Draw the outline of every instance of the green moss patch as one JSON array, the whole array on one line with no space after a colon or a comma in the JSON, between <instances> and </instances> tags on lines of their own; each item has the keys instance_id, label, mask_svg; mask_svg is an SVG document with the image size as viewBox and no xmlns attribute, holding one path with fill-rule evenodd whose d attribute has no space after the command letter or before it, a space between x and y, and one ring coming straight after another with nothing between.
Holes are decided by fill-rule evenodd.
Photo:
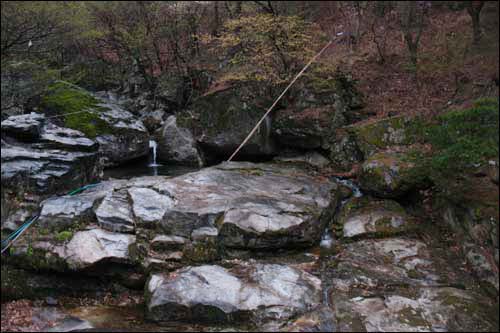
<instances>
[{"instance_id":1,"label":"green moss patch","mask_svg":"<svg viewBox=\"0 0 500 333\"><path fill-rule=\"evenodd\" d=\"M66 127L81 131L88 137L93 138L101 134L111 133L112 129L108 123L99 117L98 112L103 111L103 107L98 106L99 101L84 90L72 84L62 81L58 81L48 87L47 91L42 97L40 106L42 111L48 114L63 115L64 125Z\"/></svg>"},{"instance_id":2,"label":"green moss patch","mask_svg":"<svg viewBox=\"0 0 500 333\"><path fill-rule=\"evenodd\" d=\"M479 165L483 163L490 158L497 158L499 154L499 115L498 100L492 99L477 100L472 108L464 110L450 112L438 117L437 123L430 126L427 132L427 139L433 148L433 154L431 162L431 167L438 171L444 172L449 171L459 171Z\"/></svg>"}]
</instances>

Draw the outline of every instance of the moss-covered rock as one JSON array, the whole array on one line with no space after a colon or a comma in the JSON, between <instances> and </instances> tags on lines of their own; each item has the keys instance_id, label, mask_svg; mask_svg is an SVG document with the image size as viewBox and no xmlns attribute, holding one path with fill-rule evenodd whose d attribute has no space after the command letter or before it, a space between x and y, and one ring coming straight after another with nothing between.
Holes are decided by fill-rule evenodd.
<instances>
[{"instance_id":1,"label":"moss-covered rock","mask_svg":"<svg viewBox=\"0 0 500 333\"><path fill-rule=\"evenodd\" d=\"M111 133L112 129L107 122L100 118L98 113L104 110L98 106L99 101L85 90L69 83L62 81L58 81L48 87L41 99L40 108L44 113L52 115L59 115L63 116L64 126L70 128L78 130L84 133L89 137L94 138L98 135Z\"/></svg>"},{"instance_id":2,"label":"moss-covered rock","mask_svg":"<svg viewBox=\"0 0 500 333\"><path fill-rule=\"evenodd\" d=\"M345 128L354 138L359 148L365 157L369 157L378 151L387 149L392 146L405 146L413 144L421 140L421 131L423 130L420 118L410 118L402 116L397 116L372 122L349 126Z\"/></svg>"},{"instance_id":3,"label":"moss-covered rock","mask_svg":"<svg viewBox=\"0 0 500 333\"><path fill-rule=\"evenodd\" d=\"M50 116L62 116L54 119L64 126L81 131L98 142L104 165L116 165L139 157L146 156L149 152L149 135L143 123L135 116L114 103L98 97L79 87L64 81L57 81L48 87L41 99L39 107L41 111Z\"/></svg>"},{"instance_id":4,"label":"moss-covered rock","mask_svg":"<svg viewBox=\"0 0 500 333\"><path fill-rule=\"evenodd\" d=\"M428 170L423 166L416 162L412 157L411 152L400 152L384 151L375 154L368 158L363 164L360 175L360 185L362 189L377 196L387 198L395 198L400 197L412 190L424 187L428 185Z\"/></svg>"}]
</instances>

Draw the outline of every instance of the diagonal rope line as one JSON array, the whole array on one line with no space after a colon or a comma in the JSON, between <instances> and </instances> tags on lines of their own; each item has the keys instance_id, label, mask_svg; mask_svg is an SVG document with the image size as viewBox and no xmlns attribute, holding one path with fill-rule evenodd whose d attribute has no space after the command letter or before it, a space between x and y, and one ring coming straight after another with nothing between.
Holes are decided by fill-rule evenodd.
<instances>
[{"instance_id":1,"label":"diagonal rope line","mask_svg":"<svg viewBox=\"0 0 500 333\"><path fill-rule=\"evenodd\" d=\"M295 77L290 83L284 90L267 111L257 123L253 129L229 158L227 161L231 161L241 149L248 141L259 127L264 120L273 109L280 100L286 93L289 89L297 80L318 57L332 44L334 40L330 40L305 66Z\"/></svg>"}]
</instances>

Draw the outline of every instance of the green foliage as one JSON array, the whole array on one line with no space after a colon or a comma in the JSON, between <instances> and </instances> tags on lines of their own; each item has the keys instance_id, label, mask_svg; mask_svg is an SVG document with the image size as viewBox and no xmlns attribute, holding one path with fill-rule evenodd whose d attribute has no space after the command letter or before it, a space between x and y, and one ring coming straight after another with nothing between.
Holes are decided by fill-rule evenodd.
<instances>
[{"instance_id":1,"label":"green foliage","mask_svg":"<svg viewBox=\"0 0 500 333\"><path fill-rule=\"evenodd\" d=\"M91 138L95 138L98 134L110 133L111 129L107 123L99 117L98 112L103 109L98 106L98 101L92 96L84 90L78 87L63 81L58 81L48 87L46 94L42 98L40 106L45 113L52 114L60 114L64 115L64 126L81 131ZM89 112L82 112L87 110Z\"/></svg>"},{"instance_id":2,"label":"green foliage","mask_svg":"<svg viewBox=\"0 0 500 333\"><path fill-rule=\"evenodd\" d=\"M462 170L480 164L489 158L498 157L499 151L499 117L498 100L484 99L476 102L472 108L465 110L452 112L439 116L436 124L431 125L428 129L427 134L428 141L432 144L434 152L431 162L431 167L442 172L448 170Z\"/></svg>"},{"instance_id":3,"label":"green foliage","mask_svg":"<svg viewBox=\"0 0 500 333\"><path fill-rule=\"evenodd\" d=\"M58 241L63 242L68 240L72 238L73 234L73 232L69 231L61 231L55 235L55 239Z\"/></svg>"}]
</instances>

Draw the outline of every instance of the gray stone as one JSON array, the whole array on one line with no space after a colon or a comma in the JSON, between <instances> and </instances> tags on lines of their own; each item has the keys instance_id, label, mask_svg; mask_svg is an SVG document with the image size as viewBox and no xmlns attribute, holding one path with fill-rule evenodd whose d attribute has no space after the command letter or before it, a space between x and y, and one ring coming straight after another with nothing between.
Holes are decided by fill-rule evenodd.
<instances>
[{"instance_id":1,"label":"gray stone","mask_svg":"<svg viewBox=\"0 0 500 333\"><path fill-rule=\"evenodd\" d=\"M197 145L192 134L189 129L181 127L177 124L177 118L174 116L169 116L165 122L162 128L156 133L156 137L159 144L158 147L158 160L162 162L170 162L198 166L200 167L204 164L203 159L197 148Z\"/></svg>"},{"instance_id":2,"label":"gray stone","mask_svg":"<svg viewBox=\"0 0 500 333\"><path fill-rule=\"evenodd\" d=\"M41 114L35 113L31 113L29 114L20 115L16 116L12 116L5 120L1 122L1 128L2 134L6 134L20 140L24 141L33 142L38 140L42 131L42 128L45 122L45 116Z\"/></svg>"},{"instance_id":3,"label":"gray stone","mask_svg":"<svg viewBox=\"0 0 500 333\"><path fill-rule=\"evenodd\" d=\"M441 283L446 270L434 266L429 249L422 241L400 238L390 238L379 240L366 240L348 244L341 252L334 273L333 284L337 290L348 292L356 286L366 290L375 290L379 287L389 285L435 286Z\"/></svg>"},{"instance_id":4,"label":"gray stone","mask_svg":"<svg viewBox=\"0 0 500 333\"><path fill-rule=\"evenodd\" d=\"M86 231L82 231L75 233L70 242L65 245L64 258L70 269L77 270L83 269L104 261L112 261L116 263L130 263L129 248L135 241L136 237L132 235L114 233L98 229L93 229Z\"/></svg>"},{"instance_id":5,"label":"gray stone","mask_svg":"<svg viewBox=\"0 0 500 333\"><path fill-rule=\"evenodd\" d=\"M156 235L151 242L151 249L157 252L170 251L177 251L182 250L183 246L187 243L187 239L183 237L176 236L160 235Z\"/></svg>"},{"instance_id":6,"label":"gray stone","mask_svg":"<svg viewBox=\"0 0 500 333\"><path fill-rule=\"evenodd\" d=\"M203 227L193 230L193 231L191 235L191 239L194 241L198 241L217 238L218 234L218 232L217 228L213 227Z\"/></svg>"},{"instance_id":7,"label":"gray stone","mask_svg":"<svg viewBox=\"0 0 500 333\"><path fill-rule=\"evenodd\" d=\"M285 319L304 312L308 309L318 305L321 300L321 283L319 279L303 271L282 265L273 265L251 264L229 270L218 266L208 266L188 267L169 274L156 274L152 275L146 287L147 301L147 316L150 320L161 321L177 320L236 321L250 318L254 320L277 319Z\"/></svg>"},{"instance_id":8,"label":"gray stone","mask_svg":"<svg viewBox=\"0 0 500 333\"><path fill-rule=\"evenodd\" d=\"M128 194L126 190L109 193L104 199L95 212L99 225L104 229L115 232L134 232L135 224L134 217L128 201Z\"/></svg>"},{"instance_id":9,"label":"gray stone","mask_svg":"<svg viewBox=\"0 0 500 333\"><path fill-rule=\"evenodd\" d=\"M168 196L162 195L152 189L139 187L133 187L128 190L132 203L132 208L138 224L147 225L152 223L156 223L162 220L167 211L174 205L174 201Z\"/></svg>"}]
</instances>

